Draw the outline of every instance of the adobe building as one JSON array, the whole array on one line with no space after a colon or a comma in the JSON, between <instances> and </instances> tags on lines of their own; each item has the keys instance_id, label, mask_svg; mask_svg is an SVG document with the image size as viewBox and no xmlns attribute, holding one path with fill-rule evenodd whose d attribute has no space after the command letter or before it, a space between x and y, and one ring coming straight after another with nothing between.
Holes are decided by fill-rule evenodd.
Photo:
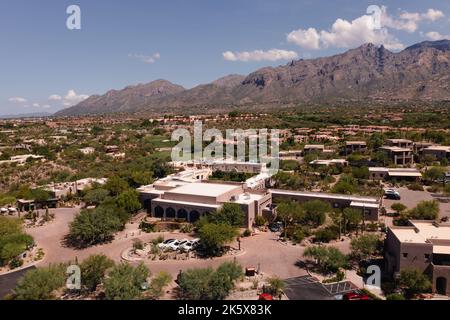
<instances>
[{"instance_id":1,"label":"adobe building","mask_svg":"<svg viewBox=\"0 0 450 320\"><path fill-rule=\"evenodd\" d=\"M412 150L414 145L413 141L406 139L387 139L386 141L386 145L389 146L394 147L411 149Z\"/></svg>"},{"instance_id":2,"label":"adobe building","mask_svg":"<svg viewBox=\"0 0 450 320\"><path fill-rule=\"evenodd\" d=\"M292 200L301 203L314 200L318 200L330 203L333 208L339 208L343 209L348 208L352 208L360 210L364 213L365 220L372 221L377 221L379 217L380 201L374 197L367 197L337 194L318 192L294 191L288 190L270 189L269 191L272 197L272 201L276 203L280 201Z\"/></svg>"},{"instance_id":3,"label":"adobe building","mask_svg":"<svg viewBox=\"0 0 450 320\"><path fill-rule=\"evenodd\" d=\"M182 183L177 185L171 184L159 184L143 187L139 189L144 206L151 215L156 218L167 219L184 219L189 222L195 222L203 216L219 209L226 203L235 203L240 205L246 215L245 224L245 228L251 228L255 221L255 217L263 215L263 209L271 205L271 199L270 194L266 192L250 191L245 191L245 184L239 183L212 183L205 181L198 181L190 183Z\"/></svg>"},{"instance_id":4,"label":"adobe building","mask_svg":"<svg viewBox=\"0 0 450 320\"><path fill-rule=\"evenodd\" d=\"M389 227L385 243L385 256L386 270L389 276L395 277L401 270L414 268L419 270L424 273L429 275L432 280L432 289L434 293L445 295L450 295L450 224L439 224L433 221L423 221L411 220L409 226L403 227Z\"/></svg>"},{"instance_id":5,"label":"adobe building","mask_svg":"<svg viewBox=\"0 0 450 320\"><path fill-rule=\"evenodd\" d=\"M433 156L436 160L440 160L445 159L450 160L450 146L432 146L425 148L421 151L424 156L428 155Z\"/></svg>"},{"instance_id":6,"label":"adobe building","mask_svg":"<svg viewBox=\"0 0 450 320\"><path fill-rule=\"evenodd\" d=\"M385 181L389 180L404 181L419 181L422 177L422 173L418 170L414 168L397 168L375 167L369 167L369 179L376 181Z\"/></svg>"},{"instance_id":7,"label":"adobe building","mask_svg":"<svg viewBox=\"0 0 450 320\"><path fill-rule=\"evenodd\" d=\"M367 150L367 143L364 141L347 141L344 149L345 155L348 155L354 152L365 153Z\"/></svg>"},{"instance_id":8,"label":"adobe building","mask_svg":"<svg viewBox=\"0 0 450 320\"><path fill-rule=\"evenodd\" d=\"M380 148L380 150L385 152L393 163L396 165L407 165L412 164L414 163L414 159L413 152L411 148L400 147L394 146L384 146Z\"/></svg>"}]
</instances>

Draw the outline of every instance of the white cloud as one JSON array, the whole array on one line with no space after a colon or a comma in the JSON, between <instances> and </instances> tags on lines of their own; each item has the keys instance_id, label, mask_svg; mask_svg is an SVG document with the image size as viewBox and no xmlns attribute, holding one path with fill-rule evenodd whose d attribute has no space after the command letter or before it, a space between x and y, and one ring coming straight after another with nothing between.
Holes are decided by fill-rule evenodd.
<instances>
[{"instance_id":1,"label":"white cloud","mask_svg":"<svg viewBox=\"0 0 450 320\"><path fill-rule=\"evenodd\" d=\"M68 91L68 93L64 96L63 101L63 105L66 106L71 106L75 105L84 100L88 98L89 98L89 96L84 94L77 94L74 89Z\"/></svg>"},{"instance_id":2,"label":"white cloud","mask_svg":"<svg viewBox=\"0 0 450 320\"><path fill-rule=\"evenodd\" d=\"M320 49L320 35L317 31L317 30L313 28L308 28L310 29L304 30L301 29L293 31L292 32L288 34L287 39L288 42L294 43L306 49L313 49L315 50Z\"/></svg>"},{"instance_id":3,"label":"white cloud","mask_svg":"<svg viewBox=\"0 0 450 320\"><path fill-rule=\"evenodd\" d=\"M27 99L20 97L11 97L13 98L9 98L8 101L14 103L23 103L27 102Z\"/></svg>"},{"instance_id":4,"label":"white cloud","mask_svg":"<svg viewBox=\"0 0 450 320\"><path fill-rule=\"evenodd\" d=\"M306 49L318 49L331 47L342 48L352 48L367 43L372 43L376 45L383 45L387 48L393 50L398 50L404 48L403 44L385 28L378 29L374 28L374 21L372 16L364 15L352 21L348 21L344 19L337 19L332 25L330 30L323 30L319 31L313 28L306 30L301 29L293 31L287 35L287 40L300 46Z\"/></svg>"},{"instance_id":5,"label":"white cloud","mask_svg":"<svg viewBox=\"0 0 450 320\"><path fill-rule=\"evenodd\" d=\"M40 104L38 103L34 103L33 102L32 107L39 108L40 106Z\"/></svg>"},{"instance_id":6,"label":"white cloud","mask_svg":"<svg viewBox=\"0 0 450 320\"><path fill-rule=\"evenodd\" d=\"M434 31L432 31L425 34L426 37L433 41L439 40L448 39L450 40L450 35L443 35L438 32Z\"/></svg>"},{"instance_id":7,"label":"white cloud","mask_svg":"<svg viewBox=\"0 0 450 320\"><path fill-rule=\"evenodd\" d=\"M62 97L60 95L54 94L50 96L49 96L48 100L53 101L58 101L62 100Z\"/></svg>"},{"instance_id":8,"label":"white cloud","mask_svg":"<svg viewBox=\"0 0 450 320\"><path fill-rule=\"evenodd\" d=\"M155 63L158 59L162 58L161 57L160 53L156 53L150 56L141 54L129 54L128 57L133 58L145 63L150 64Z\"/></svg>"},{"instance_id":9,"label":"white cloud","mask_svg":"<svg viewBox=\"0 0 450 320\"><path fill-rule=\"evenodd\" d=\"M239 52L235 52L227 51L223 53L223 58L228 61L239 61L243 62L256 61L268 61L289 60L298 59L298 54L293 51L289 51L278 49L272 49L267 51L259 50Z\"/></svg>"},{"instance_id":10,"label":"white cloud","mask_svg":"<svg viewBox=\"0 0 450 320\"><path fill-rule=\"evenodd\" d=\"M374 16L370 15L364 15L351 21L340 18L335 21L329 30L318 30L314 28L302 29L294 30L287 35L287 41L309 50L317 50L330 47L343 48L352 48L365 43L372 43L376 45L384 45L387 49L394 50L399 50L405 47L390 31L390 29L406 31L412 33L417 31L421 21L429 21L433 22L442 18L445 16L442 11L430 8L425 13L409 12L404 11L397 18L387 14L387 9L384 5L381 9L381 28L375 28Z\"/></svg>"},{"instance_id":11,"label":"white cloud","mask_svg":"<svg viewBox=\"0 0 450 320\"><path fill-rule=\"evenodd\" d=\"M427 20L435 21L444 17L445 17L444 13L442 11L438 10L436 10L431 8L429 9L428 9L427 13L423 14L422 15L423 18Z\"/></svg>"},{"instance_id":12,"label":"white cloud","mask_svg":"<svg viewBox=\"0 0 450 320\"><path fill-rule=\"evenodd\" d=\"M425 21L429 21L433 22L442 18L446 16L444 14L442 11L431 8L424 13L420 13L416 12L412 13L406 11L400 14L398 18L394 18L390 16L386 13L386 7L382 7L382 24L387 27L412 33L417 31L420 22Z\"/></svg>"}]
</instances>

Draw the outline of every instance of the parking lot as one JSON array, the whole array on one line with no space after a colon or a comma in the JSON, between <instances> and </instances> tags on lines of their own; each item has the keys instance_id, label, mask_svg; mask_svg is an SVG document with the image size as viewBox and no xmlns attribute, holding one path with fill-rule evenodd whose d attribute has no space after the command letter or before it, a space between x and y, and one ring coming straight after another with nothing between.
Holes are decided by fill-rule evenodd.
<instances>
[{"instance_id":1,"label":"parking lot","mask_svg":"<svg viewBox=\"0 0 450 320\"><path fill-rule=\"evenodd\" d=\"M440 211L439 218L442 218L446 216L450 217L450 199L447 198L448 202L443 201L442 195L435 194L425 191L414 191L403 187L401 188L393 188L399 192L401 196L401 200L397 200L383 199L383 206L386 208L387 212L392 212L391 205L395 203L401 203L405 205L409 209L415 208L419 202L423 201L438 200L440 205Z\"/></svg>"}]
</instances>

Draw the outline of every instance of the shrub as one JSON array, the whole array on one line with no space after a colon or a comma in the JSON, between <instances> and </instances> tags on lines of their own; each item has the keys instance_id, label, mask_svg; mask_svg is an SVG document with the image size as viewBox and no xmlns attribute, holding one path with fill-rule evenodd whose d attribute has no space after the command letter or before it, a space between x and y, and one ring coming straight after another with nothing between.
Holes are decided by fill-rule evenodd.
<instances>
[{"instance_id":1,"label":"shrub","mask_svg":"<svg viewBox=\"0 0 450 320\"><path fill-rule=\"evenodd\" d=\"M194 226L192 224L188 223L183 223L185 224L182 224L180 228L180 232L188 234L193 232L194 230Z\"/></svg>"},{"instance_id":2,"label":"shrub","mask_svg":"<svg viewBox=\"0 0 450 320\"><path fill-rule=\"evenodd\" d=\"M250 237L252 235L252 231L248 229L247 229L242 233L242 237Z\"/></svg>"},{"instance_id":3,"label":"shrub","mask_svg":"<svg viewBox=\"0 0 450 320\"><path fill-rule=\"evenodd\" d=\"M418 183L415 183L407 185L407 187L409 190L418 191L424 191L424 189L422 185Z\"/></svg>"},{"instance_id":4,"label":"shrub","mask_svg":"<svg viewBox=\"0 0 450 320\"><path fill-rule=\"evenodd\" d=\"M264 226L267 222L265 218L262 216L256 216L255 219L255 225L258 227Z\"/></svg>"},{"instance_id":5,"label":"shrub","mask_svg":"<svg viewBox=\"0 0 450 320\"><path fill-rule=\"evenodd\" d=\"M328 227L326 228L317 230L314 235L314 241L317 242L322 242L327 243L333 240L334 240L338 239L339 235L339 234L338 230L334 227Z\"/></svg>"},{"instance_id":6,"label":"shrub","mask_svg":"<svg viewBox=\"0 0 450 320\"><path fill-rule=\"evenodd\" d=\"M389 300L406 300L406 297L405 299L404 295L396 293L392 293L394 294L390 294L386 296L386 299Z\"/></svg>"}]
</instances>

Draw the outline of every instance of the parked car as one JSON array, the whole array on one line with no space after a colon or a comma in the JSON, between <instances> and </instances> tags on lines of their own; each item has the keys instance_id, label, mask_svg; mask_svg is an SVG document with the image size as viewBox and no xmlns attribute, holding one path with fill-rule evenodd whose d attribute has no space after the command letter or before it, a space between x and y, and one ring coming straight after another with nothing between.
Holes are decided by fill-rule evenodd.
<instances>
[{"instance_id":1,"label":"parked car","mask_svg":"<svg viewBox=\"0 0 450 320\"><path fill-rule=\"evenodd\" d=\"M164 249L170 244L176 241L176 239L168 239L164 241L157 246L161 249Z\"/></svg>"},{"instance_id":2,"label":"parked car","mask_svg":"<svg viewBox=\"0 0 450 320\"><path fill-rule=\"evenodd\" d=\"M186 242L179 245L179 249L183 251L189 252L195 249L199 244L200 239L195 239L187 241Z\"/></svg>"},{"instance_id":3,"label":"parked car","mask_svg":"<svg viewBox=\"0 0 450 320\"><path fill-rule=\"evenodd\" d=\"M283 223L280 221L272 223L269 225L269 229L273 232L277 232L281 231L283 227Z\"/></svg>"},{"instance_id":4,"label":"parked car","mask_svg":"<svg viewBox=\"0 0 450 320\"><path fill-rule=\"evenodd\" d=\"M370 300L370 297L367 295L363 293L355 292L352 292L344 294L343 299L344 300L349 300L353 301L362 300Z\"/></svg>"},{"instance_id":5,"label":"parked car","mask_svg":"<svg viewBox=\"0 0 450 320\"><path fill-rule=\"evenodd\" d=\"M401 197L399 192L395 190L391 189L386 189L384 193L385 198L393 200L401 200Z\"/></svg>"},{"instance_id":6,"label":"parked car","mask_svg":"<svg viewBox=\"0 0 450 320\"><path fill-rule=\"evenodd\" d=\"M8 209L6 208L0 208L0 213L4 214L7 213L8 213Z\"/></svg>"},{"instance_id":7,"label":"parked car","mask_svg":"<svg viewBox=\"0 0 450 320\"><path fill-rule=\"evenodd\" d=\"M166 246L166 249L169 249L175 251L179 249L179 246L187 242L189 240L187 239L183 239L181 240L176 240L173 242L172 242Z\"/></svg>"}]
</instances>

